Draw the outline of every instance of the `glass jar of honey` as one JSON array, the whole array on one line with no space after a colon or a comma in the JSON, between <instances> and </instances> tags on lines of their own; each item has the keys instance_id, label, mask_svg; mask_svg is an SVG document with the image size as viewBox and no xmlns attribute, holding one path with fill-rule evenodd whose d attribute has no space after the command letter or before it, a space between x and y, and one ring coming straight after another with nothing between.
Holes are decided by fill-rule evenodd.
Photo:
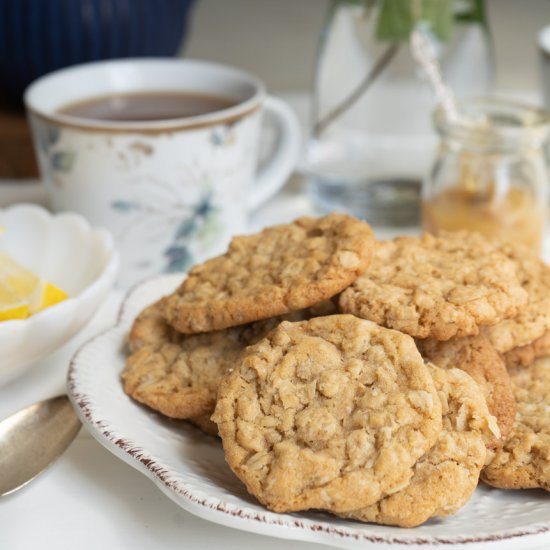
<instances>
[{"instance_id":1,"label":"glass jar of honey","mask_svg":"<svg viewBox=\"0 0 550 550\"><path fill-rule=\"evenodd\" d=\"M459 116L454 120L449 120L441 108L434 115L435 126L440 136L440 145L430 173L424 182L422 193L422 219L423 229L432 233L442 230L466 229L480 232L491 238L501 238L522 243L540 253L548 211L548 188L549 180L546 149L550 118L546 111L506 100L476 99L459 103Z\"/></svg>"}]
</instances>

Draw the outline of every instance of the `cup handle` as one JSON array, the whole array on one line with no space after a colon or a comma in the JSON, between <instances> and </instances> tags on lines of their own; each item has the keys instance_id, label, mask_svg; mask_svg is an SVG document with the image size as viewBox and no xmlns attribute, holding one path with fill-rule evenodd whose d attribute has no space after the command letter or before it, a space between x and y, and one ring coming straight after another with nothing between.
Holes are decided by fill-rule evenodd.
<instances>
[{"instance_id":1,"label":"cup handle","mask_svg":"<svg viewBox=\"0 0 550 550\"><path fill-rule=\"evenodd\" d=\"M264 106L264 117L275 127L276 135L274 149L270 157L258 172L251 193L249 205L252 210L257 208L284 186L288 177L297 164L301 149L301 137L300 126L296 116L290 107L283 101L272 96L267 96Z\"/></svg>"}]
</instances>

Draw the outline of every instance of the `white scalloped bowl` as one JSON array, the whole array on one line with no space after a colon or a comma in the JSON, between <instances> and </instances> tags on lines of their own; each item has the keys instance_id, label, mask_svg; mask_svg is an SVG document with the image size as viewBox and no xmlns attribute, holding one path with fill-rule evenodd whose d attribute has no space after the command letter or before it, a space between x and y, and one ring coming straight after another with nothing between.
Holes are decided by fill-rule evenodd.
<instances>
[{"instance_id":1,"label":"white scalloped bowl","mask_svg":"<svg viewBox=\"0 0 550 550\"><path fill-rule=\"evenodd\" d=\"M0 251L6 252L18 262L68 293L69 298L26 319L0 322L0 387L21 374L39 360L44 358L64 344L85 326L104 300L115 281L119 263L119 258L110 235L105 230L92 228L82 216L71 213L52 215L45 208L23 204L0 210L0 225L7 230L0 237Z\"/></svg>"}]
</instances>

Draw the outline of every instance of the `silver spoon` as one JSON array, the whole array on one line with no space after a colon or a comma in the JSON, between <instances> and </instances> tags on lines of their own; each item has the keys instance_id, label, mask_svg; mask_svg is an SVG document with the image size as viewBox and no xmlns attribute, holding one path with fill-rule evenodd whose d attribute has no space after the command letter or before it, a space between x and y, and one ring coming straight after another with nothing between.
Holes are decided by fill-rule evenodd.
<instances>
[{"instance_id":1,"label":"silver spoon","mask_svg":"<svg viewBox=\"0 0 550 550\"><path fill-rule=\"evenodd\" d=\"M0 421L0 497L9 494L24 486L36 477L61 455L73 440L79 431L81 424L66 395L62 395L33 404Z\"/></svg>"}]
</instances>

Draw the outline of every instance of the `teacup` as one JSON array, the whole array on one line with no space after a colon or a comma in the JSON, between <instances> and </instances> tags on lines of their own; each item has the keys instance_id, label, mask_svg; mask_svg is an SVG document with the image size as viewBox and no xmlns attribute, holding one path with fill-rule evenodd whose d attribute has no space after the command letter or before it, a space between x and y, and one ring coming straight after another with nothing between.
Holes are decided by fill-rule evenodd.
<instances>
[{"instance_id":1,"label":"teacup","mask_svg":"<svg viewBox=\"0 0 550 550\"><path fill-rule=\"evenodd\" d=\"M122 262L118 285L127 287L144 278L163 272L186 270L191 264L224 251L233 234L246 231L248 214L280 189L296 164L301 144L298 121L290 108L281 101L266 94L265 86L259 79L239 69L207 62L171 59L133 59L90 63L54 72L35 81L26 91L25 100L42 175L53 211L71 210L83 214L93 225L102 225L111 231L121 253ZM192 93L223 97L231 103L226 108L193 116L156 120L119 121L84 118L60 112L69 104L103 96L160 91ZM256 172L260 154L261 121L263 113L276 132L273 151Z\"/></svg>"}]
</instances>

